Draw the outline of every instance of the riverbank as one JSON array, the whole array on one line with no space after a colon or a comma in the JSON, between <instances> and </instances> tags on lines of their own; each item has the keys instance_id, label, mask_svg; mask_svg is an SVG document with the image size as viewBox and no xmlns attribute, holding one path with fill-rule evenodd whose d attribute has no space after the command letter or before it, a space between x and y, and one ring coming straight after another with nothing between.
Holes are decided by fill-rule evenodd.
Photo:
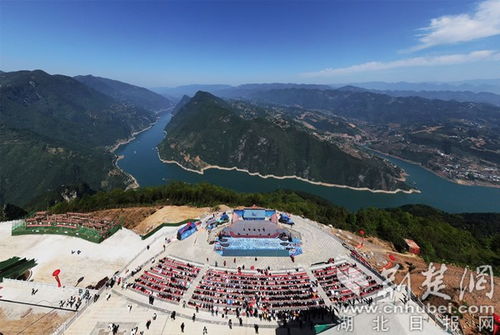
<instances>
[{"instance_id":1,"label":"riverbank","mask_svg":"<svg viewBox=\"0 0 500 335\"><path fill-rule=\"evenodd\" d=\"M114 167L120 171L121 173L125 175L127 179L127 183L126 190L130 189L134 189L140 187L140 185L136 178L131 174L127 172L118 165L118 161L125 157L122 155L116 155L115 151L121 146L129 143L136 139L137 135L138 135L150 129L159 121L159 117L154 121L150 125L143 129L132 133L130 138L126 139L118 140L113 146L109 148L109 151L115 155L113 163Z\"/></svg>"},{"instance_id":2,"label":"riverbank","mask_svg":"<svg viewBox=\"0 0 500 335\"><path fill-rule=\"evenodd\" d=\"M158 122L159 118L158 118L148 126L147 127L143 129L132 133L131 135L132 136L127 139L121 139L117 141L114 145L109 148L109 151L113 153L121 146L125 144L127 144L136 139L136 136L143 132L144 132L150 129Z\"/></svg>"},{"instance_id":3,"label":"riverbank","mask_svg":"<svg viewBox=\"0 0 500 335\"><path fill-rule=\"evenodd\" d=\"M126 190L131 189L139 188L141 186L140 185L136 178L131 174L125 171L121 168L118 165L118 161L124 158L124 156L122 155L117 155L115 158L113 163L116 168L120 170L120 172L126 175L128 179L127 187L126 185Z\"/></svg>"},{"instance_id":4,"label":"riverbank","mask_svg":"<svg viewBox=\"0 0 500 335\"><path fill-rule=\"evenodd\" d=\"M271 178L280 180L287 179L294 179L311 184L316 185L330 187L341 188L353 190L358 191L366 191L374 193L394 194L401 193L409 194L416 193L421 193L421 191L417 189L413 189L407 190L398 189L390 191L386 190L372 189L365 187L355 187L344 185L322 182L314 181L301 177L293 175L289 176L278 176L270 174L266 175L263 175L258 172L252 172L246 169L242 169L237 167L225 167L214 165L208 165L204 167L200 170L191 169L184 166L178 162L173 160L166 160L161 158L158 151L156 149L158 157L161 162L171 164L175 164L181 168L187 171L197 173L203 175L205 170L211 169L215 169L227 171L236 171L243 172L251 176L256 176L265 179Z\"/></svg>"},{"instance_id":5,"label":"riverbank","mask_svg":"<svg viewBox=\"0 0 500 335\"><path fill-rule=\"evenodd\" d=\"M473 182L468 180L456 179L451 179L446 176L435 171L425 166L419 162L413 161L391 154L382 152L378 150L368 147L366 148L381 155L391 157L408 163L417 165L427 171L432 173L438 177L450 182L460 185L469 186L477 186L495 188L500 188L500 185L478 182Z\"/></svg>"},{"instance_id":6,"label":"riverbank","mask_svg":"<svg viewBox=\"0 0 500 335\"><path fill-rule=\"evenodd\" d=\"M188 183L196 183L207 182L239 192L269 192L279 189L287 189L314 194L353 211L368 207L385 208L399 207L408 204L423 204L435 207L451 213L470 212L497 212L500 199L500 188L493 188L464 186L450 182L432 173L418 165L387 156L393 163L401 168L409 175L410 187L417 188L422 192L409 194L401 192L394 194L367 192L358 192L348 188L319 186L293 178L289 179L262 178L237 171L230 171L218 169L209 169L203 174L190 172L176 164L164 163L159 159L156 147L165 137L165 127L171 119L171 114L163 114L158 122L150 129L137 136L136 140L122 146L115 153L125 157L117 162L121 168L135 177L141 187L163 185L171 181L182 181Z\"/></svg>"}]
</instances>

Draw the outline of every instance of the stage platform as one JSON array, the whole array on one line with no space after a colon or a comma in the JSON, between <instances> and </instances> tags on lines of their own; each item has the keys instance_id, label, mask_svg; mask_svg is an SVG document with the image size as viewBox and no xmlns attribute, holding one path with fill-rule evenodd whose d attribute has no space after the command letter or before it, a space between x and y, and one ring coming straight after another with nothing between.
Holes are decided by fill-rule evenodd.
<instances>
[{"instance_id":1,"label":"stage platform","mask_svg":"<svg viewBox=\"0 0 500 335\"><path fill-rule=\"evenodd\" d=\"M238 237L234 238L230 237L224 237L215 243L214 250L222 256L247 256L251 257L254 256L283 257L296 256L302 254L301 241L296 239L292 241L285 241L278 238L254 238Z\"/></svg>"},{"instance_id":2,"label":"stage platform","mask_svg":"<svg viewBox=\"0 0 500 335\"><path fill-rule=\"evenodd\" d=\"M288 250L270 249L251 249L253 250L245 249L226 249L220 253L222 256L241 257L290 257Z\"/></svg>"}]
</instances>

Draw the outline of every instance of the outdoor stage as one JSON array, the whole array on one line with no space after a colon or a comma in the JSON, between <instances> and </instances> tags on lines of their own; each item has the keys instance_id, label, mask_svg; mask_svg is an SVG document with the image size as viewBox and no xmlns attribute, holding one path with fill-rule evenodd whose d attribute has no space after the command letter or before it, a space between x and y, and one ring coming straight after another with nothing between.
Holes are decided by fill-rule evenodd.
<instances>
[{"instance_id":1,"label":"outdoor stage","mask_svg":"<svg viewBox=\"0 0 500 335\"><path fill-rule=\"evenodd\" d=\"M343 247L341 242L325 232L329 228L306 219L298 217L294 217L295 224L293 230L300 232L302 254L295 257L294 263L289 256L285 257L263 256L245 254L241 256L225 256L214 251L214 245L209 243L211 239L208 231L201 226L198 231L188 238L184 240L178 241L167 247L168 254L181 259L203 264L209 259L209 264L214 265L216 261L218 265L222 266L226 260L227 267L237 268L237 265L243 265L248 268L252 266L266 269L269 265L272 269L292 269L300 264L307 266L315 263L324 261L330 258L345 257L349 256L349 251ZM232 261L236 257L237 259L237 264ZM254 257L258 258L257 263Z\"/></svg>"},{"instance_id":2,"label":"outdoor stage","mask_svg":"<svg viewBox=\"0 0 500 335\"><path fill-rule=\"evenodd\" d=\"M302 244L300 236L298 232L291 229L289 225L278 222L278 213L274 210L253 207L241 210L234 210L230 222L229 222L211 230L211 234L215 236L212 240L215 240L214 249L217 253L223 256L276 257L294 257L302 254Z\"/></svg>"}]
</instances>

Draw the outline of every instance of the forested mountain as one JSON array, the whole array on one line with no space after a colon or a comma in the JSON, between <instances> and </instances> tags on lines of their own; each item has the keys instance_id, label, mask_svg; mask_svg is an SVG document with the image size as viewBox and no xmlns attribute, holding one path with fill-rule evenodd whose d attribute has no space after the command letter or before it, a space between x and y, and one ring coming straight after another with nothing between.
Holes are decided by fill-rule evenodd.
<instances>
[{"instance_id":1,"label":"forested mountain","mask_svg":"<svg viewBox=\"0 0 500 335\"><path fill-rule=\"evenodd\" d=\"M239 101L230 103L205 92L198 92L191 100L180 109L167 126L165 139L158 147L162 159L176 161L185 167L200 170L209 165L216 165L224 167L236 167L265 175L270 174L280 176L297 176L313 181L384 190L409 189L408 185L399 180L401 171L382 160L350 146L341 145L321 134L310 129L310 124L304 125L303 114L296 119L287 113L277 113L267 108L258 107Z\"/></svg>"},{"instance_id":2,"label":"forested mountain","mask_svg":"<svg viewBox=\"0 0 500 335\"><path fill-rule=\"evenodd\" d=\"M448 101L411 96L407 97L395 97L384 94L372 92L362 88L348 86L333 90L305 89L293 88L253 92L247 99L259 103L269 103L321 110L329 115L345 117L355 123L369 135L370 140L364 142L375 149L419 163L446 178L461 183L485 185L500 185L499 173L500 169L500 107L483 103Z\"/></svg>"},{"instance_id":3,"label":"forested mountain","mask_svg":"<svg viewBox=\"0 0 500 335\"><path fill-rule=\"evenodd\" d=\"M74 78L84 84L100 92L109 96L122 103L129 104L152 111L156 112L167 109L168 107L172 106L172 102L168 98L144 88L115 80L89 75L83 76L75 76Z\"/></svg>"},{"instance_id":4,"label":"forested mountain","mask_svg":"<svg viewBox=\"0 0 500 335\"><path fill-rule=\"evenodd\" d=\"M225 98L249 100L258 103L266 103L293 106L300 106L304 108L328 111L334 114L375 123L399 122L406 123L422 122L426 123L453 119L482 120L490 122L499 122L500 108L489 104L500 104L500 96L492 93L480 93L457 91L373 91L365 88L353 86L343 86L335 89L326 85L292 84L277 84L247 84L234 87L216 87L210 90L212 94Z\"/></svg>"},{"instance_id":5,"label":"forested mountain","mask_svg":"<svg viewBox=\"0 0 500 335\"><path fill-rule=\"evenodd\" d=\"M176 105L172 111L172 114L176 114L182 107L188 103L191 98L189 96L185 95L181 98L181 99Z\"/></svg>"},{"instance_id":6,"label":"forested mountain","mask_svg":"<svg viewBox=\"0 0 500 335\"><path fill-rule=\"evenodd\" d=\"M39 70L10 72L0 74L0 163L0 203L10 203L25 205L42 194L64 185L69 188L86 182L94 190L124 187L127 183L127 176L113 166L114 155L107 151L107 147L122 139L129 138L133 132L144 128L155 120L155 114L142 108L123 104L67 76L51 75Z\"/></svg>"},{"instance_id":7,"label":"forested mountain","mask_svg":"<svg viewBox=\"0 0 500 335\"><path fill-rule=\"evenodd\" d=\"M132 132L142 129L154 120L154 115L149 111L138 107L125 105L87 86L68 76L56 75L50 75L42 71L22 71L5 73L0 76L1 89L0 104L1 122L10 128L30 130L42 136L57 140L73 143L94 146L102 146L114 144L117 139L127 138Z\"/></svg>"}]
</instances>

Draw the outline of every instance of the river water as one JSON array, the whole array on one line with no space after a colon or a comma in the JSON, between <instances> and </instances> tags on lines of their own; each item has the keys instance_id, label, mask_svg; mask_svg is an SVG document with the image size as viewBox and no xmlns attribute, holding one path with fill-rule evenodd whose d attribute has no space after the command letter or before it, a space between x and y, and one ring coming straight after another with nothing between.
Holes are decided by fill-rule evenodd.
<instances>
[{"instance_id":1,"label":"river water","mask_svg":"<svg viewBox=\"0 0 500 335\"><path fill-rule=\"evenodd\" d=\"M119 167L134 176L141 186L147 186L160 185L173 180L178 180L190 183L207 182L238 191L249 192L264 192L279 189L290 189L303 191L321 196L338 205L354 210L365 207L376 207L383 208L400 206L406 204L426 204L450 212L500 212L500 188L458 185L439 177L416 164L412 164L398 159L387 157L390 161L403 168L409 175L407 180L422 192L420 193L407 194L403 193L392 194L374 193L367 191L359 191L341 188L320 186L292 179L281 180L270 178L266 179L236 171L228 171L213 169L206 170L203 175L187 171L174 164L166 164L160 161L157 153L156 146L165 137L164 128L171 118L171 114L163 114L154 126L140 134L132 141L120 147L116 153L125 157L117 162Z\"/></svg>"}]
</instances>

